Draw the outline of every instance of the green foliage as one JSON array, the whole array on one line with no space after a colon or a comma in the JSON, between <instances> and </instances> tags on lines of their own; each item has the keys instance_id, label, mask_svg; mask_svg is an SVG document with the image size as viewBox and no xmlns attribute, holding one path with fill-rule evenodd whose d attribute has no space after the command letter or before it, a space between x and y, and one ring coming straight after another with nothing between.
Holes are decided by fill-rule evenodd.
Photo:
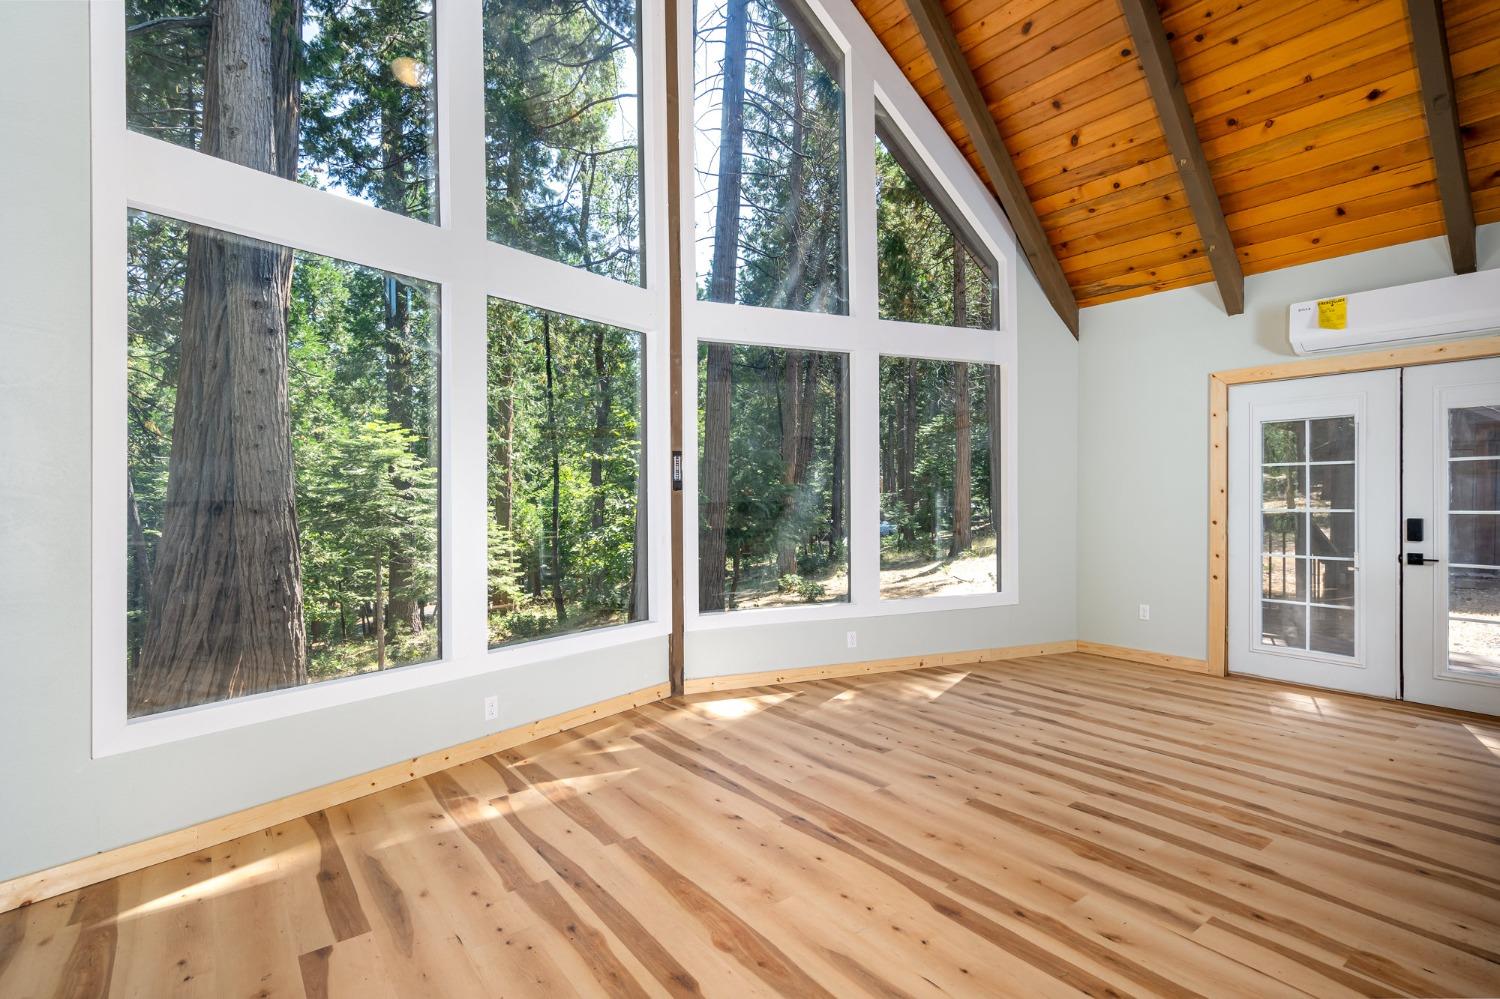
<instances>
[{"instance_id":1,"label":"green foliage","mask_svg":"<svg viewBox=\"0 0 1500 999\"><path fill-rule=\"evenodd\" d=\"M436 290L329 258L299 252L295 257L288 319L289 387L304 611L311 653L310 673L314 678L377 667L374 601L378 583L387 600L414 601L426 626L416 631L386 615L387 665L431 659L437 655L438 548ZM132 544L128 578L129 646L133 658L139 647L153 547L159 537L168 478L190 226L134 212L128 224L129 393L128 460L130 485L144 549ZM389 418L393 402L411 417L405 425ZM405 563L404 577L391 573L393 555Z\"/></svg>"},{"instance_id":2,"label":"green foliage","mask_svg":"<svg viewBox=\"0 0 1500 999\"><path fill-rule=\"evenodd\" d=\"M793 595L807 602L815 602L824 598L827 592L827 586L820 581L806 578L798 574L793 573L781 576L777 581L777 592Z\"/></svg>"},{"instance_id":3,"label":"green foliage","mask_svg":"<svg viewBox=\"0 0 1500 999\"><path fill-rule=\"evenodd\" d=\"M490 238L511 246L625 281L641 282L641 173L639 147L639 77L637 7L633 0L484 0L486 142Z\"/></svg>"},{"instance_id":4,"label":"green foliage","mask_svg":"<svg viewBox=\"0 0 1500 999\"><path fill-rule=\"evenodd\" d=\"M993 283L979 259L956 236L952 227L883 143L876 141L878 276L881 318L973 328L993 328ZM955 317L955 252L963 254L965 315Z\"/></svg>"},{"instance_id":5,"label":"green foliage","mask_svg":"<svg viewBox=\"0 0 1500 999\"><path fill-rule=\"evenodd\" d=\"M489 307L489 385L490 637L494 645L643 618L647 610L637 585L645 555L637 544L641 447L640 334L491 299Z\"/></svg>"}]
</instances>

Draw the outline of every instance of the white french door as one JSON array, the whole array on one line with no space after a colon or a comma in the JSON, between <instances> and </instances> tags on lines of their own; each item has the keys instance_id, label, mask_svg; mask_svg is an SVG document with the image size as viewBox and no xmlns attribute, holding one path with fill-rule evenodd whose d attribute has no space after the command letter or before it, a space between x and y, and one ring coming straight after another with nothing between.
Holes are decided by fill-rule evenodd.
<instances>
[{"instance_id":1,"label":"white french door","mask_svg":"<svg viewBox=\"0 0 1500 999\"><path fill-rule=\"evenodd\" d=\"M1398 512L1400 372L1391 370L1230 387L1230 459L1229 668L1233 672L1386 697L1399 696L1398 560Z\"/></svg>"},{"instance_id":2,"label":"white french door","mask_svg":"<svg viewBox=\"0 0 1500 999\"><path fill-rule=\"evenodd\" d=\"M1404 375L1403 479L1404 553L1402 564L1404 697L1414 701L1500 715L1500 358L1409 368Z\"/></svg>"}]
</instances>

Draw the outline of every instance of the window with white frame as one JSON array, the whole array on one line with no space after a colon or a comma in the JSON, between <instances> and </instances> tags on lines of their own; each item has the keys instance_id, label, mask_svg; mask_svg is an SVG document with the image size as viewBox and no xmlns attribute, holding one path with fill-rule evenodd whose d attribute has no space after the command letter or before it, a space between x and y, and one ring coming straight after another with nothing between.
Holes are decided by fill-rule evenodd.
<instances>
[{"instance_id":1,"label":"window with white frame","mask_svg":"<svg viewBox=\"0 0 1500 999\"><path fill-rule=\"evenodd\" d=\"M811 0L724 0L698 6L693 33L695 102L682 118L695 178L696 216L684 222L684 241L695 241L696 300L685 303L685 331L695 348L697 387L683 420L696 431L697 460L687 467L699 525L686 539L692 628L1015 602L1013 395L1015 344L1008 234L955 149L878 50L857 13ZM810 297L811 287L842 288L842 305L823 291Z\"/></svg>"},{"instance_id":2,"label":"window with white frame","mask_svg":"<svg viewBox=\"0 0 1500 999\"><path fill-rule=\"evenodd\" d=\"M841 58L797 0L719 0L696 4L693 129L698 297L709 301L832 313L845 313L844 126Z\"/></svg>"},{"instance_id":3,"label":"window with white frame","mask_svg":"<svg viewBox=\"0 0 1500 999\"><path fill-rule=\"evenodd\" d=\"M600 5L567 0L100 0L92 8L94 318L95 753L119 751L667 632L667 293L666 228L662 75L662 10L630 0ZM810 0L725 0L679 22L681 101L683 213L683 425L696 458L682 464L688 509L700 512L683 539L689 628L1015 602L1014 247L998 210L851 5Z\"/></svg>"},{"instance_id":4,"label":"window with white frame","mask_svg":"<svg viewBox=\"0 0 1500 999\"><path fill-rule=\"evenodd\" d=\"M665 370L665 279L646 262L646 189L661 190L660 162L645 153L660 127L661 82L641 80L638 66L660 41L660 19L626 3L393 0L126 0L93 5L96 379L95 751L108 753L664 632L660 573L648 571L665 546L643 463L665 431L664 403L646 395Z\"/></svg>"}]
</instances>

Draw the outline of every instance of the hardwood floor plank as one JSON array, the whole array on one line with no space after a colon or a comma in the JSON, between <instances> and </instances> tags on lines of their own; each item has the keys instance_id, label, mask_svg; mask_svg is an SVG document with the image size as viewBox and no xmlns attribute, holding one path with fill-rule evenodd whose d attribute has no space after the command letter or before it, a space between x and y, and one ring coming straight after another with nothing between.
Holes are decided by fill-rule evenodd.
<instances>
[{"instance_id":1,"label":"hardwood floor plank","mask_svg":"<svg viewBox=\"0 0 1500 999\"><path fill-rule=\"evenodd\" d=\"M0 996L162 997L653 996L1053 995L1144 996L1500 995L1500 723L1436 710L1256 681L1214 678L1067 652L1046 658L930 668L701 694L633 709L44 903L0 915Z\"/></svg>"}]
</instances>

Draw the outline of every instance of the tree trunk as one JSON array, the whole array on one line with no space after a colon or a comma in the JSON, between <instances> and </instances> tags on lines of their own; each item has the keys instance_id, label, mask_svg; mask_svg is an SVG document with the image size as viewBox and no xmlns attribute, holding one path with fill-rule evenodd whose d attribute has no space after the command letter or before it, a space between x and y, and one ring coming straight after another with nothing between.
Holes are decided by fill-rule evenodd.
<instances>
[{"instance_id":1,"label":"tree trunk","mask_svg":"<svg viewBox=\"0 0 1500 999\"><path fill-rule=\"evenodd\" d=\"M306 683L307 668L289 409L287 316L292 262L290 250L197 229L189 237L177 388L163 523L139 668L130 685L129 714L137 715ZM299 0L218 0L213 9L205 68L203 151L213 156L292 179L297 172L298 93L295 60L300 42L301 12Z\"/></svg>"},{"instance_id":2,"label":"tree trunk","mask_svg":"<svg viewBox=\"0 0 1500 999\"><path fill-rule=\"evenodd\" d=\"M908 357L905 361L905 388L900 425L900 445L897 463L897 472L902 506L906 515L900 530L901 540L906 544L913 544L915 540L915 526L916 500L914 467L917 423L917 361Z\"/></svg>"},{"instance_id":3,"label":"tree trunk","mask_svg":"<svg viewBox=\"0 0 1500 999\"><path fill-rule=\"evenodd\" d=\"M734 302L736 297L739 226L742 180L744 120L743 116L748 32L748 0L727 0L719 146L719 167L714 242L707 298L715 302ZM732 385L733 347L723 343L710 343L707 348L707 377L704 420L704 474L700 487L704 500L704 518L700 533L699 606L702 611L724 610L724 594L728 500L729 426Z\"/></svg>"},{"instance_id":4,"label":"tree trunk","mask_svg":"<svg viewBox=\"0 0 1500 999\"><path fill-rule=\"evenodd\" d=\"M732 392L733 349L729 344L710 343L707 348L707 364L704 418L704 455L701 488L704 507L704 522L700 533L699 598L700 611L725 610L724 597L729 470L729 427Z\"/></svg>"},{"instance_id":5,"label":"tree trunk","mask_svg":"<svg viewBox=\"0 0 1500 999\"><path fill-rule=\"evenodd\" d=\"M374 568L375 592L373 606L373 614L376 649L377 669L383 671L386 667L386 645L387 641L385 593L383 589L383 578L380 549L377 545Z\"/></svg>"},{"instance_id":6,"label":"tree trunk","mask_svg":"<svg viewBox=\"0 0 1500 999\"><path fill-rule=\"evenodd\" d=\"M990 523L996 539L996 573L997 585L1003 585L1000 569L1001 552L1003 451L1001 371L998 365L986 365L984 383L986 428L988 447L988 500L990 508Z\"/></svg>"},{"instance_id":7,"label":"tree trunk","mask_svg":"<svg viewBox=\"0 0 1500 999\"><path fill-rule=\"evenodd\" d=\"M602 329L596 328L593 334L593 359L596 388L595 422L590 463L590 481L592 492L591 527L596 531L603 528L605 511L604 476L604 460L609 451L612 398L612 383L604 351L604 333Z\"/></svg>"},{"instance_id":8,"label":"tree trunk","mask_svg":"<svg viewBox=\"0 0 1500 999\"><path fill-rule=\"evenodd\" d=\"M787 181L787 199L784 217L787 269L779 295L781 306L793 308L803 308L803 284L806 265L803 238L802 213L805 191L804 177L805 111L804 105L806 49L794 32L793 48L792 125Z\"/></svg>"},{"instance_id":9,"label":"tree trunk","mask_svg":"<svg viewBox=\"0 0 1500 999\"><path fill-rule=\"evenodd\" d=\"M956 446L953 509L953 526L949 552L950 557L955 557L968 549L972 542L971 507L972 503L971 470L971 414L968 364L960 362L955 365L955 428ZM956 234L953 240L953 306L956 325L965 325L967 313L966 276L964 252Z\"/></svg>"},{"instance_id":10,"label":"tree trunk","mask_svg":"<svg viewBox=\"0 0 1500 999\"><path fill-rule=\"evenodd\" d=\"M800 452L799 422L801 413L802 372L804 352L796 350L785 350L783 354L781 385L778 393L780 416L780 451L782 462L782 482L784 489L781 514L775 526L775 537L778 577L797 572L796 554L798 538L793 523L797 504L796 493L799 482L798 459Z\"/></svg>"},{"instance_id":11,"label":"tree trunk","mask_svg":"<svg viewBox=\"0 0 1500 999\"><path fill-rule=\"evenodd\" d=\"M555 413L555 390L552 342L550 327L550 314L543 312L543 332L546 378L546 405L548 434L551 447L551 476L552 480L550 525L552 538L553 560L551 579L551 589L557 621L561 624L566 622L567 614L563 591L565 569L560 534L560 451Z\"/></svg>"},{"instance_id":12,"label":"tree trunk","mask_svg":"<svg viewBox=\"0 0 1500 999\"><path fill-rule=\"evenodd\" d=\"M847 361L840 361L835 371L835 388L832 466L832 498L830 522L830 556L834 554L837 547L844 539L845 475L845 422Z\"/></svg>"}]
</instances>

